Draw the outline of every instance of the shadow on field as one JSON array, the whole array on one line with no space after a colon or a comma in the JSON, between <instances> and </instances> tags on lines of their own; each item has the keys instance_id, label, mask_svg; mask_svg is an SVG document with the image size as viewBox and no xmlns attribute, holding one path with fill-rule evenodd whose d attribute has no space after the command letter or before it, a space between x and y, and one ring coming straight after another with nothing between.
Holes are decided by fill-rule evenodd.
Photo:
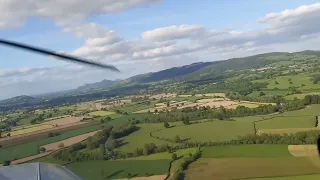
<instances>
[{"instance_id":1,"label":"shadow on field","mask_svg":"<svg viewBox=\"0 0 320 180\"><path fill-rule=\"evenodd\" d=\"M168 128L172 128L177 126L175 125L171 125L173 126L169 126Z\"/></svg>"},{"instance_id":2,"label":"shadow on field","mask_svg":"<svg viewBox=\"0 0 320 180\"><path fill-rule=\"evenodd\" d=\"M108 179L113 177L125 171L123 170L119 170L115 172L114 172L111 174L105 177L104 179Z\"/></svg>"},{"instance_id":3,"label":"shadow on field","mask_svg":"<svg viewBox=\"0 0 320 180\"><path fill-rule=\"evenodd\" d=\"M181 139L181 143L185 142L191 139L189 138L184 138L186 139Z\"/></svg>"},{"instance_id":4,"label":"shadow on field","mask_svg":"<svg viewBox=\"0 0 320 180\"><path fill-rule=\"evenodd\" d=\"M130 142L124 142L123 140L119 140L118 142L118 146L116 147L120 147L125 145L129 143Z\"/></svg>"}]
</instances>

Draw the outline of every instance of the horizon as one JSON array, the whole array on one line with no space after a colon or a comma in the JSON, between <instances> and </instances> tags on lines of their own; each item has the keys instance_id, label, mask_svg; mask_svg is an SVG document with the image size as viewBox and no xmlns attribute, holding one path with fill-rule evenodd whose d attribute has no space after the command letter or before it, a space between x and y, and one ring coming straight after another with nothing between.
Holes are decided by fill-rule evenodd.
<instances>
[{"instance_id":1,"label":"horizon","mask_svg":"<svg viewBox=\"0 0 320 180\"><path fill-rule=\"evenodd\" d=\"M61 2L48 1L44 3L39 0L31 4L11 1L0 6L0 31L1 37L8 39L46 48L114 65L120 69L120 73L108 72L98 69L51 59L47 57L36 55L5 47L0 47L3 56L0 62L0 93L0 100L22 95L41 94L47 94L74 89L82 85L106 80L125 79L136 75L148 73L199 62L212 62L273 52L294 52L320 49L320 28L315 21L320 18L320 4L315 1L305 1L299 0L287 2L270 1L266 2L247 1L237 2L228 0L223 2L204 0L199 3L192 1L177 1L173 2L157 0L128 1L121 3L93 1L89 7L83 7L84 3L80 1L69 4ZM22 11L26 7L31 7L26 11ZM243 12L237 11L240 7Z\"/></svg>"}]
</instances>

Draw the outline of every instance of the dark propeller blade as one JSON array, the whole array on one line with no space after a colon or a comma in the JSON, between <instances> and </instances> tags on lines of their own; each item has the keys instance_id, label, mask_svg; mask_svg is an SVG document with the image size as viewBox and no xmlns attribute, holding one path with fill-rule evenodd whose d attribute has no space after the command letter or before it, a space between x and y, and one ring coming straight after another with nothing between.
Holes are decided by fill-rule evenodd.
<instances>
[{"instance_id":1,"label":"dark propeller blade","mask_svg":"<svg viewBox=\"0 0 320 180\"><path fill-rule=\"evenodd\" d=\"M111 65L103 64L96 62L94 62L78 58L73 56L61 54L58 54L53 51L48 50L36 47L34 47L24 44L10 41L6 40L0 39L0 44L8 45L9 46L19 48L30 51L39 53L41 54L54 56L60 58L74 62L76 62L89 65L108 69L114 71L119 71L116 67Z\"/></svg>"}]
</instances>

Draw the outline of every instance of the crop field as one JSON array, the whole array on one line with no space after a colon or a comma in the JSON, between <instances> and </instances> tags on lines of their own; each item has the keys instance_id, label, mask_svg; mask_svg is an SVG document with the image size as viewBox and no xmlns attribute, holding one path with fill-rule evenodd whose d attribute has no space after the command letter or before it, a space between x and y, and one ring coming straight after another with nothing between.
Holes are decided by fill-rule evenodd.
<instances>
[{"instance_id":1,"label":"crop field","mask_svg":"<svg viewBox=\"0 0 320 180\"><path fill-rule=\"evenodd\" d=\"M225 146L207 147L203 147L202 150L202 157L205 158L226 158L245 157L258 157L262 158L279 157L289 157L293 156L289 153L288 149L288 145L272 145L256 144L254 145L233 145Z\"/></svg>"},{"instance_id":2,"label":"crop field","mask_svg":"<svg viewBox=\"0 0 320 180\"><path fill-rule=\"evenodd\" d=\"M84 118L82 117L65 117L60 119L48 121L43 124L48 124L55 125L57 124L59 126L64 125L71 124L79 122Z\"/></svg>"},{"instance_id":3,"label":"crop field","mask_svg":"<svg viewBox=\"0 0 320 180\"><path fill-rule=\"evenodd\" d=\"M114 109L117 109L123 112L131 113L150 108L152 108L156 102L157 101L150 101L148 104L147 101L143 101L145 102L137 102L133 103L120 106Z\"/></svg>"},{"instance_id":4,"label":"crop field","mask_svg":"<svg viewBox=\"0 0 320 180\"><path fill-rule=\"evenodd\" d=\"M271 129L277 129L296 128L310 128L315 127L315 122L314 117L307 116L301 117L293 117L285 116L283 117L277 117L270 119L262 121L256 122L256 128L260 130Z\"/></svg>"},{"instance_id":5,"label":"crop field","mask_svg":"<svg viewBox=\"0 0 320 180\"><path fill-rule=\"evenodd\" d=\"M21 135L24 134L38 131L51 128L55 127L53 125L45 124L40 124L38 125L31 125L24 128L19 129L8 132L3 133L5 137L9 132L11 136Z\"/></svg>"},{"instance_id":6,"label":"crop field","mask_svg":"<svg viewBox=\"0 0 320 180\"><path fill-rule=\"evenodd\" d=\"M311 77L302 75L295 75L291 76L279 76L275 78L277 79L267 80L257 80L253 82L268 82L268 84L267 88L270 89L278 88L281 89L287 89L290 87L300 87L298 88L302 90L313 89L318 89L320 88L320 84L313 84L312 79ZM290 78L292 83L291 85L290 83ZM278 83L277 85L275 82L276 80ZM302 86L303 83L306 86Z\"/></svg>"},{"instance_id":7,"label":"crop field","mask_svg":"<svg viewBox=\"0 0 320 180\"><path fill-rule=\"evenodd\" d=\"M215 121L209 122L197 123L188 125L178 126L161 130L153 133L154 136L159 137L165 138L172 139L177 135L179 135L181 139L193 142L197 141L200 142L204 142L211 141L215 142L220 141L226 141L235 139L239 136L242 136L254 133L253 125L249 122L225 121L213 120Z\"/></svg>"},{"instance_id":8,"label":"crop field","mask_svg":"<svg viewBox=\"0 0 320 180\"><path fill-rule=\"evenodd\" d=\"M128 177L128 174L131 174L131 176L136 177L154 175L162 175L167 173L168 171L170 160L145 160L141 161L128 160L124 161L92 161L80 162L72 163L65 166L70 169L78 175L83 178L87 180L108 179L124 178Z\"/></svg>"},{"instance_id":9,"label":"crop field","mask_svg":"<svg viewBox=\"0 0 320 180\"><path fill-rule=\"evenodd\" d=\"M143 148L145 143L153 143L157 145L164 145L168 144L170 145L175 144L163 140L159 140L151 137L150 134L152 132L159 129L164 128L163 125L163 123L159 123L155 124L142 124L137 126L141 128L139 130L134 132L128 136L125 137L120 139L124 145L120 146L122 147L117 148L117 150L125 152L131 152L137 148Z\"/></svg>"},{"instance_id":10,"label":"crop field","mask_svg":"<svg viewBox=\"0 0 320 180\"><path fill-rule=\"evenodd\" d=\"M312 174L311 175L307 175L293 176L283 177L279 177L263 178L251 178L247 180L319 180L320 178L320 174Z\"/></svg>"},{"instance_id":11,"label":"crop field","mask_svg":"<svg viewBox=\"0 0 320 180\"><path fill-rule=\"evenodd\" d=\"M89 115L92 116L100 116L100 117L104 116L108 116L112 117L117 113L110 111L96 111L94 112L90 112Z\"/></svg>"},{"instance_id":12,"label":"crop field","mask_svg":"<svg viewBox=\"0 0 320 180\"><path fill-rule=\"evenodd\" d=\"M209 159L201 159L191 164L187 171L186 179L213 179L217 180L240 179L264 177L289 176L320 173L320 168L311 163L308 159L302 158L298 158L291 157L287 158L231 158Z\"/></svg>"},{"instance_id":13,"label":"crop field","mask_svg":"<svg viewBox=\"0 0 320 180\"><path fill-rule=\"evenodd\" d=\"M293 155L291 156L298 157L317 157L318 155L318 153L316 145L289 145L288 147L288 151Z\"/></svg>"},{"instance_id":14,"label":"crop field","mask_svg":"<svg viewBox=\"0 0 320 180\"><path fill-rule=\"evenodd\" d=\"M294 134L298 132L304 132L318 130L319 132L320 128L319 127L316 127L312 128L293 128L277 129L267 129L257 130L257 135L266 134L278 134L282 135L286 133L287 134Z\"/></svg>"},{"instance_id":15,"label":"crop field","mask_svg":"<svg viewBox=\"0 0 320 180\"><path fill-rule=\"evenodd\" d=\"M46 150L47 151L54 151L60 149L59 146L62 142L64 145L64 147L67 147L79 142L80 142L97 133L99 131L95 131L91 132L88 133L84 134L83 134L76 136L60 141L55 142L50 144L46 144L46 145L40 147L44 147Z\"/></svg>"},{"instance_id":16,"label":"crop field","mask_svg":"<svg viewBox=\"0 0 320 180\"><path fill-rule=\"evenodd\" d=\"M53 137L39 140L22 144L21 144L0 149L0 163L1 163L6 160L11 160L18 159L38 154L39 147L48 144L63 140L72 137L91 132L98 130L101 128L101 124L96 126L86 127L84 128L73 130L66 132L65 132L60 135Z\"/></svg>"}]
</instances>

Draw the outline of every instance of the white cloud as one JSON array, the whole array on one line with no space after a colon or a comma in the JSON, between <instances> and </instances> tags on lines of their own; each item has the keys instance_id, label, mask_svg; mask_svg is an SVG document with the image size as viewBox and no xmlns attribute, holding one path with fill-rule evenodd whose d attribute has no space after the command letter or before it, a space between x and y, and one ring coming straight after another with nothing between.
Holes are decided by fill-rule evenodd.
<instances>
[{"instance_id":1,"label":"white cloud","mask_svg":"<svg viewBox=\"0 0 320 180\"><path fill-rule=\"evenodd\" d=\"M143 39L148 40L164 41L169 40L186 38L190 38L194 36L196 37L200 36L204 33L204 29L202 26L194 25L182 25L180 26L171 26L160 28L155 29L150 31L143 32L141 36L142 36Z\"/></svg>"},{"instance_id":2,"label":"white cloud","mask_svg":"<svg viewBox=\"0 0 320 180\"><path fill-rule=\"evenodd\" d=\"M97 81L107 78L123 78L141 73L159 70L170 67L200 61L211 61L225 59L240 56L244 56L271 51L294 51L308 49L320 49L320 26L318 22L320 18L320 3L313 4L279 12L271 13L257 20L264 27L248 31L240 31L236 29L221 30L217 29L208 29L201 25L176 25L149 30L141 33L141 37L136 39L125 39L109 28L95 23L83 23L87 17L102 14L115 13L126 9L155 3L157 0L130 0L126 1L112 0L97 0L87 4L82 0L72 0L68 1L58 0L49 0L45 1L31 0L20 1L16 0L0 1L0 28L16 27L23 25L26 17L35 15L52 19L58 24L62 26L63 31L74 35L84 41L83 45L69 53L74 55L108 63L111 62L124 72L119 74L78 66L69 66L62 68L37 68L14 70L0 70L1 86L29 81L30 83L50 81L77 81L67 86L69 87L92 81ZM9 13L17 4L16 9ZM30 7L27 10L21 7ZM69 15L70 19L64 20Z\"/></svg>"},{"instance_id":3,"label":"white cloud","mask_svg":"<svg viewBox=\"0 0 320 180\"><path fill-rule=\"evenodd\" d=\"M48 18L55 21L59 25L63 26L67 25L81 22L88 17L96 15L117 13L126 9L138 7L140 6L153 4L159 2L159 0L93 0L89 2L86 0L2 0L0 3L0 28L4 29L11 28L21 27L25 22L28 17L33 16L38 16Z\"/></svg>"}]
</instances>

